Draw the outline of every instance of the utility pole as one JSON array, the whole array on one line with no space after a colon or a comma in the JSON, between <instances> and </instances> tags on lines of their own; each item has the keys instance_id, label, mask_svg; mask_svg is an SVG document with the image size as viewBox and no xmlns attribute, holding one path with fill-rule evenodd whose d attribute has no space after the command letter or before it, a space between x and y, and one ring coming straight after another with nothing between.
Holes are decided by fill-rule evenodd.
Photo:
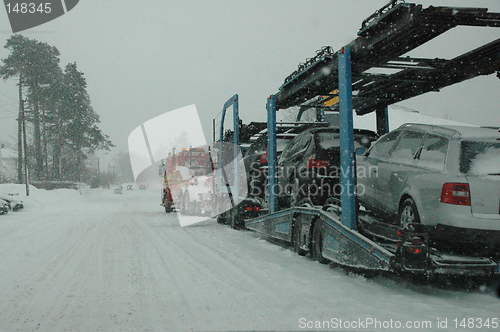
<instances>
[{"instance_id":1,"label":"utility pole","mask_svg":"<svg viewBox=\"0 0 500 332\"><path fill-rule=\"evenodd\" d=\"M23 118L22 112L23 114L22 95L22 76L20 72L19 77L19 109L17 121L18 121L18 147L17 145L18 152L17 171L18 181L19 185L23 183L23 143L22 145L23 140L22 136L23 130L23 126L22 122Z\"/></svg>"},{"instance_id":2,"label":"utility pole","mask_svg":"<svg viewBox=\"0 0 500 332\"><path fill-rule=\"evenodd\" d=\"M42 105L42 120L43 124L42 133L42 141L43 147L42 156L43 160L42 165L42 176L44 180L48 180L49 176L48 154L47 139L46 119L45 117L47 105L47 98L45 94L44 94L41 105ZM45 90L50 88L52 86L49 84L38 84L38 87Z\"/></svg>"},{"instance_id":3,"label":"utility pole","mask_svg":"<svg viewBox=\"0 0 500 332\"><path fill-rule=\"evenodd\" d=\"M20 109L22 124L22 129L24 148L24 169L25 171L24 176L26 187L26 196L29 196L29 178L28 161L27 148L26 121L24 105L24 101L22 98L22 91L20 91Z\"/></svg>"}]
</instances>

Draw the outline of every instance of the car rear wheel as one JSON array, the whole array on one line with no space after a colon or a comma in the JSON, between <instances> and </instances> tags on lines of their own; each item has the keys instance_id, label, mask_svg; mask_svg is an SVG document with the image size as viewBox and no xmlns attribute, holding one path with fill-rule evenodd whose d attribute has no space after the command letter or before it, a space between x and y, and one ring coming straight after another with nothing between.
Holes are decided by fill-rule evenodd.
<instances>
[{"instance_id":1,"label":"car rear wheel","mask_svg":"<svg viewBox=\"0 0 500 332\"><path fill-rule=\"evenodd\" d=\"M412 223L420 223L420 220L418 211L415 203L413 199L411 198L407 198L401 205L401 206L399 210L399 227L404 228L407 224Z\"/></svg>"}]
</instances>

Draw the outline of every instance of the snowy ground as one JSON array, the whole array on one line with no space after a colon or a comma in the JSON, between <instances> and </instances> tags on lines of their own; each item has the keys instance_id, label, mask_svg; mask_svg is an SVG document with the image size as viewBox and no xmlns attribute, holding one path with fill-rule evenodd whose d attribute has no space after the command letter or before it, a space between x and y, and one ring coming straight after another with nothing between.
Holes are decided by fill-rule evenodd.
<instances>
[{"instance_id":1,"label":"snowy ground","mask_svg":"<svg viewBox=\"0 0 500 332\"><path fill-rule=\"evenodd\" d=\"M447 324L449 330L496 330L490 324L500 321L500 300L488 289L469 291L444 289L431 286L420 286L393 278L380 277L369 279L320 264L280 246L268 243L252 232L236 231L210 220L193 226L181 228L174 214L165 214L159 203L159 192L147 190L124 191L122 196L109 191L84 189L82 195L73 190L44 191L32 188L30 197L24 199L26 206L24 211L0 216L0 330L7 331L95 331L276 330L314 330L329 326L331 330L428 330L438 330L438 322ZM490 328L478 329L479 319L489 319ZM0 192L19 190L15 187L0 186ZM460 326L464 319L474 318L472 325Z\"/></svg>"}]
</instances>

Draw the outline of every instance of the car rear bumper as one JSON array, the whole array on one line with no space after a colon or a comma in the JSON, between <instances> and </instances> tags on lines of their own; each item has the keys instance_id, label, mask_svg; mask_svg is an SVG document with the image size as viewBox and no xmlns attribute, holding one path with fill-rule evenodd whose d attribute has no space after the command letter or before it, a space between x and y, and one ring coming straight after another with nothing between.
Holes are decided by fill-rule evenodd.
<instances>
[{"instance_id":1,"label":"car rear bumper","mask_svg":"<svg viewBox=\"0 0 500 332\"><path fill-rule=\"evenodd\" d=\"M471 212L471 206L460 206L441 203L437 210L432 211L432 219L429 218L423 223L430 226L436 226L441 225L463 229L490 231L500 231L500 214L475 214Z\"/></svg>"},{"instance_id":2,"label":"car rear bumper","mask_svg":"<svg viewBox=\"0 0 500 332\"><path fill-rule=\"evenodd\" d=\"M464 228L440 224L429 228L429 234L431 238L437 241L445 241L448 243L453 243L459 245L467 245L473 247L481 247L490 252L494 251L500 253L500 230L475 229L473 228Z\"/></svg>"}]
</instances>

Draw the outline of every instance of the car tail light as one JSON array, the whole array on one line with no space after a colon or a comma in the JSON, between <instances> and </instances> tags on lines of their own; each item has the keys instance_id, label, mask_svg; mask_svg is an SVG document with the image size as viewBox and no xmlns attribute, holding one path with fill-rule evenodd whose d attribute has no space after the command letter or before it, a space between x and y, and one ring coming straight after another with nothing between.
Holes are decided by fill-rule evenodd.
<instances>
[{"instance_id":1,"label":"car tail light","mask_svg":"<svg viewBox=\"0 0 500 332\"><path fill-rule=\"evenodd\" d=\"M329 166L330 162L329 160L320 159L316 159L316 154L312 154L309 158L307 164L307 168L320 168Z\"/></svg>"},{"instance_id":2,"label":"car tail light","mask_svg":"<svg viewBox=\"0 0 500 332\"><path fill-rule=\"evenodd\" d=\"M415 254L419 254L423 251L422 250L421 248L409 247L408 250L411 253Z\"/></svg>"},{"instance_id":3,"label":"car tail light","mask_svg":"<svg viewBox=\"0 0 500 332\"><path fill-rule=\"evenodd\" d=\"M268 163L268 153L266 152L264 153L261 155L260 154L259 160L260 164Z\"/></svg>"},{"instance_id":4,"label":"car tail light","mask_svg":"<svg viewBox=\"0 0 500 332\"><path fill-rule=\"evenodd\" d=\"M441 196L441 202L449 204L469 206L471 205L470 196L470 191L468 183L445 183L443 186Z\"/></svg>"},{"instance_id":5,"label":"car tail light","mask_svg":"<svg viewBox=\"0 0 500 332\"><path fill-rule=\"evenodd\" d=\"M257 207L248 207L245 209L249 212L258 212L260 211L260 207L256 206Z\"/></svg>"}]
</instances>

